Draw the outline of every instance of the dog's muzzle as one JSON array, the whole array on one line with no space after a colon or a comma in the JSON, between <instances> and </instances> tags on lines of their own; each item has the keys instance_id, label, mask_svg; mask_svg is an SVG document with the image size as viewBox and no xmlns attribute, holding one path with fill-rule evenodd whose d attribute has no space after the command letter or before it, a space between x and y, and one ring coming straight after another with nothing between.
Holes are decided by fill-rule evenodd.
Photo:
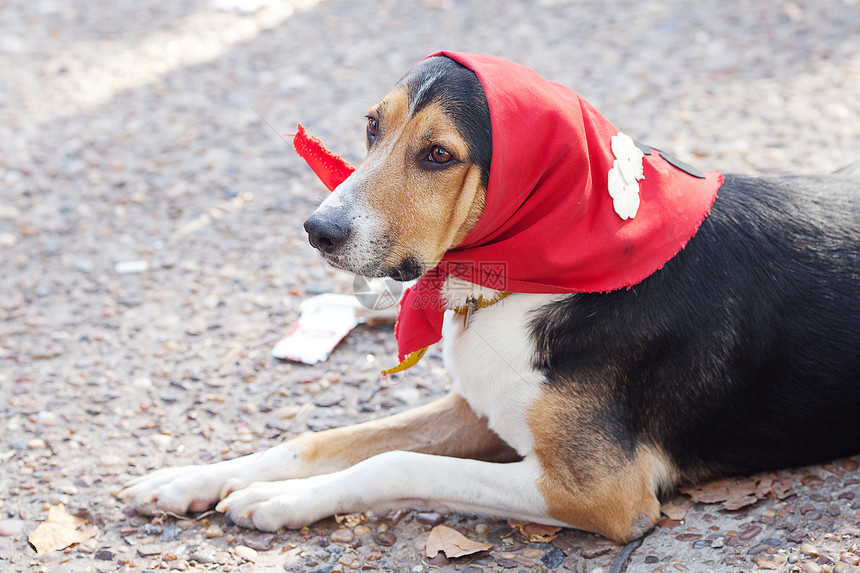
<instances>
[{"instance_id":1,"label":"dog's muzzle","mask_svg":"<svg viewBox=\"0 0 860 573\"><path fill-rule=\"evenodd\" d=\"M314 214L305 221L304 228L308 235L309 243L323 254L331 255L336 253L348 240L351 234L351 227L339 221L321 214Z\"/></svg>"}]
</instances>

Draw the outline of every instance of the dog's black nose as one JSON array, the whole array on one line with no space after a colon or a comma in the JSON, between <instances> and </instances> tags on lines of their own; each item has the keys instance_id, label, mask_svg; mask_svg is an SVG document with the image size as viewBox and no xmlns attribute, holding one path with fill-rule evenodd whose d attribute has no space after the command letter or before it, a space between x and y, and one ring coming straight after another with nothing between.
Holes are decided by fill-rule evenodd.
<instances>
[{"instance_id":1,"label":"dog's black nose","mask_svg":"<svg viewBox=\"0 0 860 573\"><path fill-rule=\"evenodd\" d=\"M333 253L346 242L349 236L349 228L332 219L317 215L313 215L305 221L304 228L308 235L310 244L317 249L324 253L329 254Z\"/></svg>"}]
</instances>

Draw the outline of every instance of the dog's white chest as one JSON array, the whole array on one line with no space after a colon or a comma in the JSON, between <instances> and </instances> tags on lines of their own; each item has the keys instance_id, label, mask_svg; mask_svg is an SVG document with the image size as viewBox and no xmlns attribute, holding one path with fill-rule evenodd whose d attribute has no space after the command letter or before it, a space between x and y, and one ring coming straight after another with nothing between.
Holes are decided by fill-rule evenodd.
<instances>
[{"instance_id":1,"label":"dog's white chest","mask_svg":"<svg viewBox=\"0 0 860 573\"><path fill-rule=\"evenodd\" d=\"M454 389L467 401L476 413L487 418L489 426L522 455L532 453L533 438L527 423L528 410L540 393L543 375L533 368L534 348L528 325L529 317L532 311L552 300L552 295L512 295L491 306L477 310L472 315L466 328L463 316L447 310L443 327L443 350L446 366L454 379Z\"/></svg>"}]
</instances>

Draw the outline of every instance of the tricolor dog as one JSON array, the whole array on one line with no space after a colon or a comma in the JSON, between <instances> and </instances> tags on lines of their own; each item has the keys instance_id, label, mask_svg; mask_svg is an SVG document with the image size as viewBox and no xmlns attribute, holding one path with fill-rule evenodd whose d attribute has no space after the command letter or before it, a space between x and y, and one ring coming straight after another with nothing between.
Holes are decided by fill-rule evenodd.
<instances>
[{"instance_id":1,"label":"tricolor dog","mask_svg":"<svg viewBox=\"0 0 860 573\"><path fill-rule=\"evenodd\" d=\"M304 223L311 243L334 266L367 276L419 281L403 297L396 332L404 368L420 359L424 348L440 340L453 385L450 395L410 411L379 420L300 436L260 453L209 465L163 469L134 481L123 493L140 512L186 512L216 507L240 525L268 530L305 525L335 513L426 506L585 529L621 542L643 536L659 518L659 495L681 483L824 461L860 452L860 179L845 175L759 178L699 172L619 131L573 91L516 64L490 56L443 52L419 62L367 116L367 158L333 182L334 191Z\"/></svg>"}]
</instances>

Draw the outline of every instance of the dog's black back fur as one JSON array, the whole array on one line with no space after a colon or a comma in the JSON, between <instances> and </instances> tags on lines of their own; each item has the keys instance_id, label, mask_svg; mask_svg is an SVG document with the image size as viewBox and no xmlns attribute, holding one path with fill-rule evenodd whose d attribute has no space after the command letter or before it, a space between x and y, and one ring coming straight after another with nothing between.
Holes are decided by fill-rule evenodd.
<instances>
[{"instance_id":1,"label":"dog's black back fur","mask_svg":"<svg viewBox=\"0 0 860 573\"><path fill-rule=\"evenodd\" d=\"M655 444L668 454L685 479L698 479L722 473L745 473L822 461L860 452L860 239L860 179L841 177L756 178L728 176L709 215L686 248L660 270L633 288L605 294L579 294L545 308L533 318L533 334L538 350L537 367L547 375L548 384L584 403L597 404L589 421L589 431L598 431L629 456L638 444ZM571 437L566 447L577 448L577 437Z\"/></svg>"}]
</instances>

